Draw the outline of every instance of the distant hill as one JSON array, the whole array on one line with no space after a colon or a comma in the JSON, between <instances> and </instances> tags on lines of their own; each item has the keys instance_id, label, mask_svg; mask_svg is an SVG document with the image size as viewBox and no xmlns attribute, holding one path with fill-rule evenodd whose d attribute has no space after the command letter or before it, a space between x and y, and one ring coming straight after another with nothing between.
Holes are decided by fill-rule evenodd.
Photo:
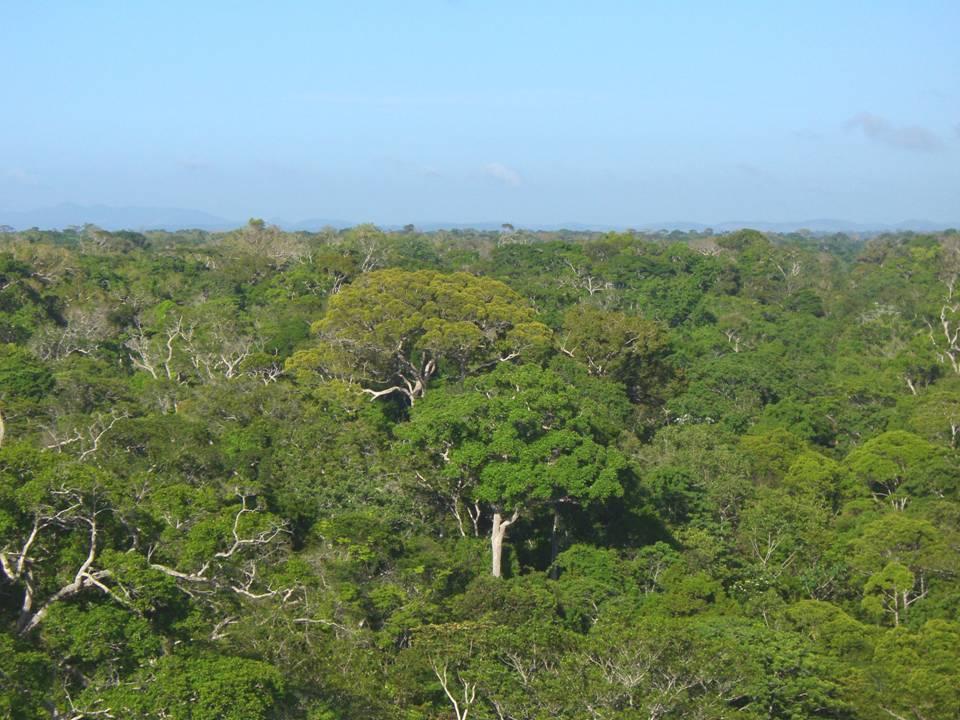
<instances>
[{"instance_id":1,"label":"distant hill","mask_svg":"<svg viewBox=\"0 0 960 720\"><path fill-rule=\"evenodd\" d=\"M274 218L268 222L289 231L295 231L316 232L325 228L333 228L340 229L352 227L359 223L342 220L322 218L311 218L293 222L282 219Z\"/></svg>"},{"instance_id":2,"label":"distant hill","mask_svg":"<svg viewBox=\"0 0 960 720\"><path fill-rule=\"evenodd\" d=\"M70 203L28 211L0 211L0 224L8 225L20 230L36 227L44 229L58 229L91 223L108 230L126 229L131 230L166 229L171 230L189 229L220 230L234 228L241 224L200 210L177 208L149 207L113 207L102 205L84 206Z\"/></svg>"},{"instance_id":3,"label":"distant hill","mask_svg":"<svg viewBox=\"0 0 960 720\"><path fill-rule=\"evenodd\" d=\"M797 222L769 222L755 221L725 222L712 226L714 230L723 231L729 231L741 229L747 227L770 232L793 232L799 230L807 230L815 232L869 233L874 232L897 231L934 232L958 226L954 223L939 223L916 219L891 224L854 222L836 219L813 219Z\"/></svg>"},{"instance_id":4,"label":"distant hill","mask_svg":"<svg viewBox=\"0 0 960 720\"><path fill-rule=\"evenodd\" d=\"M781 222L753 221L731 221L716 223L707 223L683 220L632 224L607 224L572 222L541 224L513 223L518 228L547 231L567 230L574 231L622 231L629 228L647 232L680 230L701 232L710 229L717 232L729 232L745 228L751 228L768 232L784 233L806 230L816 233L875 233L897 231L934 232L952 227L960 228L960 223L939 223L922 220L908 220L893 224L854 222L836 219L812 219L803 221ZM499 230L502 224L492 222L457 223L430 222L414 224L422 231L467 229L486 230Z\"/></svg>"},{"instance_id":5,"label":"distant hill","mask_svg":"<svg viewBox=\"0 0 960 720\"><path fill-rule=\"evenodd\" d=\"M246 220L224 218L201 210L181 208L91 205L87 206L68 203L29 211L0 211L0 225L7 225L19 230L37 227L44 229L57 229L91 223L108 230L197 229L212 231L233 229L242 226ZM960 227L960 223L940 223L919 219L913 219L893 224L854 222L838 219L820 218L793 222L730 221L713 224L686 220L624 224L585 223L572 221L561 223L513 223L519 228L548 231L564 230L605 232L632 228L643 231L675 230L728 232L747 227L764 231L781 233L807 230L817 233L841 232L866 234L891 231L933 232L952 227ZM340 219L312 218L295 221L271 217L270 222L290 231L317 231L325 227L342 228L352 227L360 222ZM433 222L413 222L420 231L453 230L495 231L502 227L502 222ZM402 228L403 224L384 223L381 227L392 230Z\"/></svg>"}]
</instances>

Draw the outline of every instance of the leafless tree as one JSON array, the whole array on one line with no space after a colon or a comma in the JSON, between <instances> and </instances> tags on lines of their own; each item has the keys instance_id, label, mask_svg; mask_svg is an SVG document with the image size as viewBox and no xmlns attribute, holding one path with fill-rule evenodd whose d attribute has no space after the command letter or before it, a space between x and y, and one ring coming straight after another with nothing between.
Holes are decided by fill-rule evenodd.
<instances>
[{"instance_id":1,"label":"leafless tree","mask_svg":"<svg viewBox=\"0 0 960 720\"><path fill-rule=\"evenodd\" d=\"M938 356L942 362L947 362L956 374L960 375L960 303L950 305L945 303L941 308L938 323L927 322L929 337L935 348Z\"/></svg>"},{"instance_id":2,"label":"leafless tree","mask_svg":"<svg viewBox=\"0 0 960 720\"><path fill-rule=\"evenodd\" d=\"M614 285L598 276L594 275L587 270L583 268L575 266L571 261L565 259L565 263L571 271L573 276L572 279L568 278L560 278L560 285L568 285L577 289L585 290L591 298L598 293L610 290Z\"/></svg>"},{"instance_id":3,"label":"leafless tree","mask_svg":"<svg viewBox=\"0 0 960 720\"><path fill-rule=\"evenodd\" d=\"M252 496L237 489L236 495L241 505L234 513L227 546L205 558L199 566L185 570L153 559L163 549L153 545L147 552L151 567L176 579L182 590L195 597L209 597L217 591L226 592L251 600L275 598L284 603L290 602L301 589L297 585L280 587L262 581L262 570L277 559L284 546L284 541L289 532L287 523L266 515L260 506L252 503ZM174 529L186 531L190 524L178 519L166 518ZM261 522L250 523L251 518Z\"/></svg>"},{"instance_id":4,"label":"leafless tree","mask_svg":"<svg viewBox=\"0 0 960 720\"><path fill-rule=\"evenodd\" d=\"M88 308L73 306L66 311L66 326L45 326L31 337L31 348L37 356L46 361L62 359L72 354L88 355L96 351L100 344L110 336L111 332L105 309L100 307Z\"/></svg>"},{"instance_id":5,"label":"leafless tree","mask_svg":"<svg viewBox=\"0 0 960 720\"><path fill-rule=\"evenodd\" d=\"M27 634L41 622L55 603L75 595L88 588L95 588L123 602L104 582L111 572L97 567L99 534L101 527L101 517L110 512L97 489L85 489L64 484L50 489L33 509L30 527L23 536L9 538L0 552L0 571L9 583L22 588L21 605L17 626L19 634ZM85 536L86 554L71 575L71 579L43 600L38 602L39 581L35 576L35 563L44 553L44 540L51 531L80 530Z\"/></svg>"},{"instance_id":6,"label":"leafless tree","mask_svg":"<svg viewBox=\"0 0 960 720\"><path fill-rule=\"evenodd\" d=\"M82 461L92 454L96 453L104 436L111 431L118 422L129 417L128 412L112 410L109 415L97 414L93 422L81 428L76 428L62 436L57 430L47 427L47 433L51 442L44 447L49 450L62 452L66 449L76 449L78 453L78 459Z\"/></svg>"},{"instance_id":7,"label":"leafless tree","mask_svg":"<svg viewBox=\"0 0 960 720\"><path fill-rule=\"evenodd\" d=\"M131 363L137 368L146 372L154 379L164 376L168 379L174 379L176 375L173 361L178 343L190 342L193 332L193 327L183 323L183 317L179 316L176 320L170 323L160 332L149 332L142 324L138 317L135 323L133 334L125 343Z\"/></svg>"},{"instance_id":8,"label":"leafless tree","mask_svg":"<svg viewBox=\"0 0 960 720\"><path fill-rule=\"evenodd\" d=\"M431 665L435 675L453 708L456 720L467 720L470 709L476 700L477 692L477 683L465 680L459 672L454 672L454 677L450 677L448 671L448 665L435 660Z\"/></svg>"}]
</instances>

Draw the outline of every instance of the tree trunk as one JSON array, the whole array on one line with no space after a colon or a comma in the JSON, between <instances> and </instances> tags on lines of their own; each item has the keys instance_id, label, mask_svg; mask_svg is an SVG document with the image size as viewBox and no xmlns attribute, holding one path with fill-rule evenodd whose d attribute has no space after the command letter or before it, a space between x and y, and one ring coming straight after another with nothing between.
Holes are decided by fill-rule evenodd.
<instances>
[{"instance_id":1,"label":"tree trunk","mask_svg":"<svg viewBox=\"0 0 960 720\"><path fill-rule=\"evenodd\" d=\"M493 516L493 523L491 531L492 574L495 577L501 577L502 573L501 565L502 557L502 548L507 528L504 526L501 513L495 512Z\"/></svg>"},{"instance_id":2,"label":"tree trunk","mask_svg":"<svg viewBox=\"0 0 960 720\"><path fill-rule=\"evenodd\" d=\"M561 523L561 518L558 505L554 503L553 508L553 520L551 530L551 552L550 575L552 579L556 580L558 576L558 569L555 564L559 551L559 531Z\"/></svg>"},{"instance_id":3,"label":"tree trunk","mask_svg":"<svg viewBox=\"0 0 960 720\"><path fill-rule=\"evenodd\" d=\"M491 532L491 545L492 575L495 577L502 577L502 557L503 545L508 527L515 522L519 515L519 510L515 510L510 519L504 519L500 509L494 511Z\"/></svg>"}]
</instances>

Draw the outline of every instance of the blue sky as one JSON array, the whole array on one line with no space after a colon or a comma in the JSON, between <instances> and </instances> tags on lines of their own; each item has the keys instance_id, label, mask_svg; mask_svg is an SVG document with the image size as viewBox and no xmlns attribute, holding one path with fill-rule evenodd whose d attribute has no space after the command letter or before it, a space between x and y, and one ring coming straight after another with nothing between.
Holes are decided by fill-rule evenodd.
<instances>
[{"instance_id":1,"label":"blue sky","mask_svg":"<svg viewBox=\"0 0 960 720\"><path fill-rule=\"evenodd\" d=\"M530 1L471 0L332 2L96 2L0 2L0 209L21 210L61 203L187 207L230 217L336 218L373 222L490 221L526 224L576 222L633 225L662 221L793 220L826 217L889 223L909 218L956 222L960 214L960 5L957 1L868 2Z\"/></svg>"}]
</instances>

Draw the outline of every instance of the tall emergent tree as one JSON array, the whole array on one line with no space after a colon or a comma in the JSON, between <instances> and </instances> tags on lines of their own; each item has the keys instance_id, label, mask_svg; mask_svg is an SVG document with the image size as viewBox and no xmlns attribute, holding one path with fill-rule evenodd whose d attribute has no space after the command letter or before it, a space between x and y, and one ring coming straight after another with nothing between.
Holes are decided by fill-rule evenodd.
<instances>
[{"instance_id":1,"label":"tall emergent tree","mask_svg":"<svg viewBox=\"0 0 960 720\"><path fill-rule=\"evenodd\" d=\"M463 273L445 274L427 270L412 272L394 269L366 273L331 299L326 314L313 325L321 340L319 347L296 355L291 364L313 366L331 375L358 382L374 398L400 392L412 403L424 396L429 382L440 371L460 379L472 373L547 347L551 331L537 319L534 309L518 294L499 281Z\"/></svg>"},{"instance_id":2,"label":"tall emergent tree","mask_svg":"<svg viewBox=\"0 0 960 720\"><path fill-rule=\"evenodd\" d=\"M583 364L591 376L611 379L624 384L634 401L648 401L662 393L674 375L664 360L669 351L669 341L665 328L658 323L641 317L579 304L565 314L560 345L561 352Z\"/></svg>"},{"instance_id":3,"label":"tall emergent tree","mask_svg":"<svg viewBox=\"0 0 960 720\"><path fill-rule=\"evenodd\" d=\"M507 531L523 514L531 514L546 506L558 513L560 504L596 501L623 493L622 475L627 471L627 459L615 448L605 447L581 409L582 393L553 372L536 366L505 364L470 383L465 391L446 388L433 393L413 410L410 422L397 428L397 435L421 457L428 458L431 466L422 473L424 481L445 497L458 520L462 501L470 509L476 533L484 506L489 509L492 575L502 574L502 553Z\"/></svg>"}]
</instances>

